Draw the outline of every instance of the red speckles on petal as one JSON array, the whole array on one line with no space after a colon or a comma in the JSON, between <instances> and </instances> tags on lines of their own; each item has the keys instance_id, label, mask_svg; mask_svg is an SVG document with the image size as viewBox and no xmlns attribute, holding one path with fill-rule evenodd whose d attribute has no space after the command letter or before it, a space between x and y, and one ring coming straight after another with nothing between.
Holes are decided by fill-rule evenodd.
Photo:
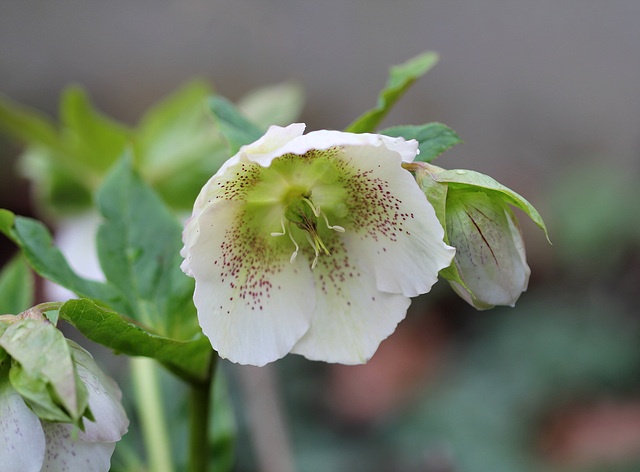
<instances>
[{"instance_id":1,"label":"red speckles on petal","mask_svg":"<svg viewBox=\"0 0 640 472\"><path fill-rule=\"evenodd\" d=\"M224 269L220 273L220 282L226 284L233 290L233 296L228 297L228 302L232 305L240 303L252 309L262 306L262 301L266 298L270 298L273 287L271 278L282 270L285 263L288 263L285 250L266 230L262 234L246 221L245 212L240 212L232 225L225 230L224 238L220 244L219 257L213 264ZM221 306L219 310L229 312Z\"/></svg>"}]
</instances>

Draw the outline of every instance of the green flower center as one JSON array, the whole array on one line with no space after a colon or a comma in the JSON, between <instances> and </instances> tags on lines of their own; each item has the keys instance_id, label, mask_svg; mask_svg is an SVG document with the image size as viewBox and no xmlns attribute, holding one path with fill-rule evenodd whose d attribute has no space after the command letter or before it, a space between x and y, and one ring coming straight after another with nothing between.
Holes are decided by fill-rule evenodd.
<instances>
[{"instance_id":1,"label":"green flower center","mask_svg":"<svg viewBox=\"0 0 640 472\"><path fill-rule=\"evenodd\" d=\"M342 226L329 224L326 214L310 200L310 194L291 199L282 214L281 220L282 228L282 232L273 232L270 236L277 237L288 234L295 247L295 250L290 259L290 263L294 262L299 251L299 246L293 236L291 229L292 224L296 226L303 231L307 240L314 251L315 255L311 268L314 269L316 265L321 251L330 256L329 251L319 235L317 225L318 220L321 216L328 229L338 232L344 232L345 230Z\"/></svg>"}]
</instances>

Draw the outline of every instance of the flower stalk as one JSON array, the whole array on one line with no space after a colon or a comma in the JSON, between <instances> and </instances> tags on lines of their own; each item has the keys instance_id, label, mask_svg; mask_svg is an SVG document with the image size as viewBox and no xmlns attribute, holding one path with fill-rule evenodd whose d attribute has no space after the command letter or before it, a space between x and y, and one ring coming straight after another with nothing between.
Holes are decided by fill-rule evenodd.
<instances>
[{"instance_id":1,"label":"flower stalk","mask_svg":"<svg viewBox=\"0 0 640 472\"><path fill-rule=\"evenodd\" d=\"M207 376L203 382L191 383L190 388L190 432L189 455L189 472L207 472L210 457L209 450L209 430L212 408L211 402L213 385L218 357L213 352Z\"/></svg>"}]
</instances>

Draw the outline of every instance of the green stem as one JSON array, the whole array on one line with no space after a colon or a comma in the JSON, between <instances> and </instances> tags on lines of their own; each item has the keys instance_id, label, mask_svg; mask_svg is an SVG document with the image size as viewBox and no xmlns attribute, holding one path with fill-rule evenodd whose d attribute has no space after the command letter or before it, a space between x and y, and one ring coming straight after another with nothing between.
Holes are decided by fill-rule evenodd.
<instances>
[{"instance_id":1,"label":"green stem","mask_svg":"<svg viewBox=\"0 0 640 472\"><path fill-rule=\"evenodd\" d=\"M155 472L174 472L173 462L171 454L171 443L169 438L165 415L165 411L161 396L157 369L158 367L153 359L141 357L131 357L131 370L144 443L147 454L149 469Z\"/></svg>"},{"instance_id":2,"label":"green stem","mask_svg":"<svg viewBox=\"0 0 640 472\"><path fill-rule=\"evenodd\" d=\"M190 427L189 472L206 472L208 468L209 458L209 425L212 407L211 401L215 370L217 360L217 356L214 352L211 357L208 373L204 381L190 384Z\"/></svg>"}]
</instances>

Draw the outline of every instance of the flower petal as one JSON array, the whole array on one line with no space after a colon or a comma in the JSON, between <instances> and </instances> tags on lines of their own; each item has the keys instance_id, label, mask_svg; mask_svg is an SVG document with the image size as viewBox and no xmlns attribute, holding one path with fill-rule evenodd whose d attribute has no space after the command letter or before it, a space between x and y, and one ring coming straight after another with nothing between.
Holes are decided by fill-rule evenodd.
<instances>
[{"instance_id":1,"label":"flower petal","mask_svg":"<svg viewBox=\"0 0 640 472\"><path fill-rule=\"evenodd\" d=\"M264 167L268 167L274 158L282 155L281 149L293 140L300 137L303 133L306 125L302 123L294 123L284 127L274 125L270 126L265 135L253 143L242 147L239 152L240 160L245 162L249 161L257 163Z\"/></svg>"},{"instance_id":2,"label":"flower petal","mask_svg":"<svg viewBox=\"0 0 640 472\"><path fill-rule=\"evenodd\" d=\"M42 426L46 439L46 451L42 471L71 472L81 471L86 472L107 472L110 468L110 460L115 448L115 442L87 442L80 438L74 439L72 434L74 427L70 424L43 422Z\"/></svg>"},{"instance_id":3,"label":"flower petal","mask_svg":"<svg viewBox=\"0 0 640 472\"><path fill-rule=\"evenodd\" d=\"M72 350L78 374L86 386L89 394L89 406L96 421L91 421L86 418L82 419L86 431L79 433L79 438L84 440L93 442L97 441L116 442L127 432L129 421L121 404L122 394L115 381L103 373L94 361L90 353L72 341L68 340L70 346Z\"/></svg>"},{"instance_id":4,"label":"flower petal","mask_svg":"<svg viewBox=\"0 0 640 472\"><path fill-rule=\"evenodd\" d=\"M301 257L290 263L293 245L286 235L276 238L270 235L267 228L257 228L248 221L241 202L220 200L209 205L199 216L199 230L191 242L184 268L192 273L196 280L194 299L201 327L220 356L242 364L263 365L284 356L308 329L315 304L314 284L308 263Z\"/></svg>"},{"instance_id":5,"label":"flower petal","mask_svg":"<svg viewBox=\"0 0 640 472\"><path fill-rule=\"evenodd\" d=\"M288 154L303 155L312 150L323 150L334 147L352 146L372 148L380 148L397 153L403 162L412 162L418 151L418 142L414 140L407 141L403 138L396 138L375 134L358 134L329 130L318 130L297 137L287 142L281 147L268 154L247 156L249 160L257 163L267 168L275 158ZM373 161L368 163L371 165Z\"/></svg>"},{"instance_id":6,"label":"flower petal","mask_svg":"<svg viewBox=\"0 0 640 472\"><path fill-rule=\"evenodd\" d=\"M345 147L341 155L348 165L361 171L350 182L350 198L354 201L365 200L353 205L354 231L345 231L344 240L348 251L361 261L368 261L374 274L378 289L411 297L428 292L437 279L438 271L449 266L456 250L443 242L444 230L437 218L433 208L409 172L402 168L400 155L385 148L368 149L364 152L355 147Z\"/></svg>"},{"instance_id":7,"label":"flower petal","mask_svg":"<svg viewBox=\"0 0 640 472\"><path fill-rule=\"evenodd\" d=\"M329 246L332 256L320 256L314 272L316 283L316 310L309 330L292 349L293 353L300 354L312 360L349 364L358 364L367 362L373 355L382 341L393 333L397 325L405 316L410 302L409 298L401 295L381 292L376 290L374 276L349 255L339 239L335 238Z\"/></svg>"},{"instance_id":8,"label":"flower petal","mask_svg":"<svg viewBox=\"0 0 640 472\"><path fill-rule=\"evenodd\" d=\"M8 377L0 382L0 467L3 472L40 472L43 461L45 450L45 438L39 418L27 407L20 394L9 385Z\"/></svg>"}]
</instances>

